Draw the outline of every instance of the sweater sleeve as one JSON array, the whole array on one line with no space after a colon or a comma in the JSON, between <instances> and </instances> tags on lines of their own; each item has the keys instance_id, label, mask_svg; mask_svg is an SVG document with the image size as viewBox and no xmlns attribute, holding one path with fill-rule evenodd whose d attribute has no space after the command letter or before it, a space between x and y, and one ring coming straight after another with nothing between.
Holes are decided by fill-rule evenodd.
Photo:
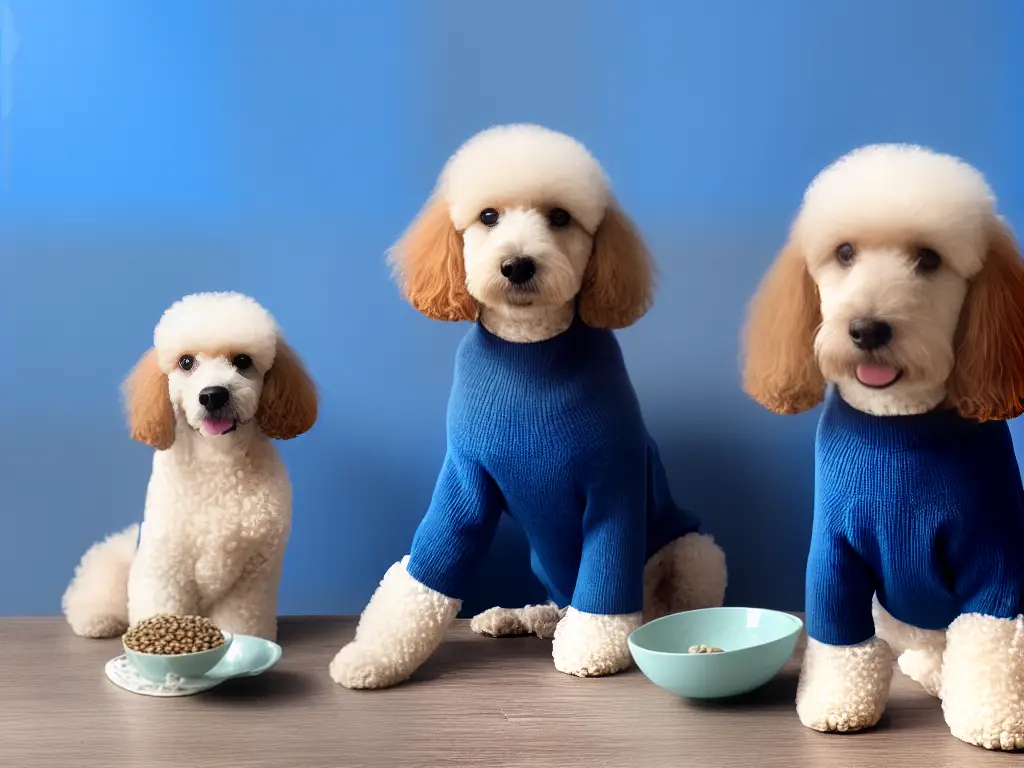
<instances>
[{"instance_id":1,"label":"sweater sleeve","mask_svg":"<svg viewBox=\"0 0 1024 768\"><path fill-rule=\"evenodd\" d=\"M632 451L625 454L640 460L627 459L621 456L619 461L594 473L587 488L586 505L583 521L583 539L580 567L571 605L580 612L604 615L632 614L643 609L643 578L646 550L646 474L641 451Z\"/></svg>"},{"instance_id":2,"label":"sweater sleeve","mask_svg":"<svg viewBox=\"0 0 1024 768\"><path fill-rule=\"evenodd\" d=\"M875 634L871 607L876 584L870 569L852 547L837 520L824 516L814 522L806 572L806 623L808 635L813 639L827 645L841 646L856 645L871 639Z\"/></svg>"},{"instance_id":3,"label":"sweater sleeve","mask_svg":"<svg viewBox=\"0 0 1024 768\"><path fill-rule=\"evenodd\" d=\"M501 494L494 481L479 462L454 450L449 446L429 507L414 536L407 565L407 572L420 583L448 597L461 600L465 598L471 580L492 542L504 505Z\"/></svg>"}]
</instances>

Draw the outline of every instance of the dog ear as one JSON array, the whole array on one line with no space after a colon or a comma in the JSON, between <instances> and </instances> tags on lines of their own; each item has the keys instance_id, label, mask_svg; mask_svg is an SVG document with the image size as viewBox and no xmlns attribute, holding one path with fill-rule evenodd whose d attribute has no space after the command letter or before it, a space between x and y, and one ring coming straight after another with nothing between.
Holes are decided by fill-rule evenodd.
<instances>
[{"instance_id":1,"label":"dog ear","mask_svg":"<svg viewBox=\"0 0 1024 768\"><path fill-rule=\"evenodd\" d=\"M274 362L266 374L256 418L264 434L273 439L291 439L308 431L315 423L318 413L318 398L315 386L298 355L284 339L278 337Z\"/></svg>"},{"instance_id":2,"label":"dog ear","mask_svg":"<svg viewBox=\"0 0 1024 768\"><path fill-rule=\"evenodd\" d=\"M971 281L960 316L955 346L955 366L947 388L950 402L963 417L981 421L1010 419L1019 416L1024 410L1021 399L1024 395L1024 269L1020 249L1007 225L998 219L993 226L983 268Z\"/></svg>"},{"instance_id":3,"label":"dog ear","mask_svg":"<svg viewBox=\"0 0 1024 768\"><path fill-rule=\"evenodd\" d=\"M821 321L819 296L801 251L792 236L764 278L750 303L743 341L743 386L746 393L765 408L780 414L797 414L808 410L823 400L825 383L814 355L814 338Z\"/></svg>"},{"instance_id":4,"label":"dog ear","mask_svg":"<svg viewBox=\"0 0 1024 768\"><path fill-rule=\"evenodd\" d=\"M156 348L151 348L140 359L124 382L123 389L128 414L131 437L158 450L165 450L171 447L175 438L175 420L169 393L167 376L159 366Z\"/></svg>"},{"instance_id":5,"label":"dog ear","mask_svg":"<svg viewBox=\"0 0 1024 768\"><path fill-rule=\"evenodd\" d=\"M583 278L579 299L578 310L582 320L593 328L618 329L632 325L644 315L651 305L654 286L654 269L652 260L644 239L634 224L614 200L609 205L594 238L593 250Z\"/></svg>"},{"instance_id":6,"label":"dog ear","mask_svg":"<svg viewBox=\"0 0 1024 768\"><path fill-rule=\"evenodd\" d=\"M402 293L414 308L431 319L449 321L476 320L478 313L477 304L467 290L462 237L452 222L447 205L443 200L432 198L389 253L389 261L392 265Z\"/></svg>"}]
</instances>

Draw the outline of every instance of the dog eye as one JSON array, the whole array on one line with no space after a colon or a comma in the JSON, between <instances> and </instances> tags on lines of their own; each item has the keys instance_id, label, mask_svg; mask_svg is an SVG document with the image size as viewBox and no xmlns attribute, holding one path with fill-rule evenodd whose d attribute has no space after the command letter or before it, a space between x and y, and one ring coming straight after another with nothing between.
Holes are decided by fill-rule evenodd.
<instances>
[{"instance_id":1,"label":"dog eye","mask_svg":"<svg viewBox=\"0 0 1024 768\"><path fill-rule=\"evenodd\" d=\"M941 266L942 260L940 254L931 248L919 248L916 253L917 259L915 267L918 271L928 273L936 271Z\"/></svg>"},{"instance_id":2,"label":"dog eye","mask_svg":"<svg viewBox=\"0 0 1024 768\"><path fill-rule=\"evenodd\" d=\"M479 219L485 226L492 227L498 223L499 217L499 212L493 208L487 208L480 213Z\"/></svg>"},{"instance_id":3,"label":"dog eye","mask_svg":"<svg viewBox=\"0 0 1024 768\"><path fill-rule=\"evenodd\" d=\"M178 363L178 367L182 370L187 372L192 370L195 362L194 358L190 355L184 355L179 358Z\"/></svg>"},{"instance_id":4,"label":"dog eye","mask_svg":"<svg viewBox=\"0 0 1024 768\"><path fill-rule=\"evenodd\" d=\"M243 371L251 367L253 363L251 357L245 354L239 354L233 357L232 364L239 371Z\"/></svg>"},{"instance_id":5,"label":"dog eye","mask_svg":"<svg viewBox=\"0 0 1024 768\"><path fill-rule=\"evenodd\" d=\"M855 254L855 248L849 243L841 243L836 249L835 255L837 260L841 265L846 266L850 265L853 261Z\"/></svg>"},{"instance_id":6,"label":"dog eye","mask_svg":"<svg viewBox=\"0 0 1024 768\"><path fill-rule=\"evenodd\" d=\"M570 214L565 210L561 208L554 208L549 212L548 219L551 227L560 228L567 226L571 220Z\"/></svg>"}]
</instances>

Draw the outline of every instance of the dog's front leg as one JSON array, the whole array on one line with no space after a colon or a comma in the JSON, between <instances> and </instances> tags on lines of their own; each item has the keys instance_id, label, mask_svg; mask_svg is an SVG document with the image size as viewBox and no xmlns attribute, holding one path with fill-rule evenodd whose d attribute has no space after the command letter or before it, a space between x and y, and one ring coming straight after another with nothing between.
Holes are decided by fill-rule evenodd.
<instances>
[{"instance_id":1,"label":"dog's front leg","mask_svg":"<svg viewBox=\"0 0 1024 768\"><path fill-rule=\"evenodd\" d=\"M610 675L629 668L633 663L626 638L642 623L642 612L614 615L591 614L569 607L555 629L553 648L553 657L556 669L564 673L582 677L592 677Z\"/></svg>"},{"instance_id":2,"label":"dog's front leg","mask_svg":"<svg viewBox=\"0 0 1024 768\"><path fill-rule=\"evenodd\" d=\"M249 558L240 576L231 588L210 605L207 615L219 628L237 634L256 636L275 641L277 632L277 595L282 565L280 559L272 561L260 553L254 553Z\"/></svg>"},{"instance_id":3,"label":"dog's front leg","mask_svg":"<svg viewBox=\"0 0 1024 768\"><path fill-rule=\"evenodd\" d=\"M330 675L335 682L348 688L366 689L390 687L408 679L435 651L460 610L461 601L447 597L416 581L407 571L408 555L389 569L362 614L353 640L339 651L330 665Z\"/></svg>"},{"instance_id":4,"label":"dog's front leg","mask_svg":"<svg viewBox=\"0 0 1024 768\"><path fill-rule=\"evenodd\" d=\"M172 540L158 542L144 535L141 539L138 551L130 569L128 583L128 611L130 625L158 614L197 615L200 609L198 592L193 573L193 563L189 558L174 556L182 549Z\"/></svg>"},{"instance_id":5,"label":"dog's front leg","mask_svg":"<svg viewBox=\"0 0 1024 768\"><path fill-rule=\"evenodd\" d=\"M633 663L627 641L628 635L642 623L643 591L646 540L645 509L645 471L624 463L600 475L601 479L589 492L583 521L584 539L578 575L571 605L556 627L553 644L553 657L556 669L564 673L582 677L610 675L629 668Z\"/></svg>"},{"instance_id":6,"label":"dog's front leg","mask_svg":"<svg viewBox=\"0 0 1024 768\"><path fill-rule=\"evenodd\" d=\"M409 678L436 649L461 607L461 598L481 560L490 546L503 508L503 502L496 484L477 461L450 445L429 507L415 534L410 555L389 569L361 616L353 641L341 649L330 665L330 673L335 682L350 688L380 688L392 686Z\"/></svg>"},{"instance_id":7,"label":"dog's front leg","mask_svg":"<svg viewBox=\"0 0 1024 768\"><path fill-rule=\"evenodd\" d=\"M888 699L893 667L892 650L886 641L875 635L872 607L875 579L869 568L849 544L840 528L815 517L806 575L807 646L797 691L797 712L804 726L823 732L854 732L875 726L884 712Z\"/></svg>"},{"instance_id":8,"label":"dog's front leg","mask_svg":"<svg viewBox=\"0 0 1024 768\"><path fill-rule=\"evenodd\" d=\"M884 712L888 697L892 673L892 651L884 640L874 637L864 643L853 646L830 646L809 638L799 681L797 695L797 712L802 723L809 728L824 732L856 732L876 725Z\"/></svg>"},{"instance_id":9,"label":"dog's front leg","mask_svg":"<svg viewBox=\"0 0 1024 768\"><path fill-rule=\"evenodd\" d=\"M979 614L964 614L955 620L947 632L940 693L946 722L955 737L968 743L993 750L1024 750L1024 615L1013 619L1001 619Z\"/></svg>"}]
</instances>

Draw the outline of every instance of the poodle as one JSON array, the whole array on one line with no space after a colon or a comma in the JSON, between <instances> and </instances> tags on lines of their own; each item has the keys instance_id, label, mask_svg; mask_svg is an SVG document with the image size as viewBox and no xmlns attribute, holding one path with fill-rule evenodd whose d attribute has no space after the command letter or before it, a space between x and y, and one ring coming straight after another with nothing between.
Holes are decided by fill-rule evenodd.
<instances>
[{"instance_id":1,"label":"poodle","mask_svg":"<svg viewBox=\"0 0 1024 768\"><path fill-rule=\"evenodd\" d=\"M398 282L411 305L432 320L475 321L457 352L447 423L447 453L430 503L406 556L388 570L361 617L354 641L340 650L329 668L335 682L350 688L382 688L405 681L431 655L457 614L504 512L519 521L531 546L533 571L548 591L550 604L515 609L493 608L472 619L472 629L489 636L531 633L553 638L554 666L577 677L613 674L632 665L626 638L642 621L674 611L722 604L726 583L724 554L694 516L675 506L657 448L646 430L613 330L629 326L647 312L652 296L652 266L643 239L611 195L603 169L579 141L533 124L492 127L471 139L450 158L427 205L390 253Z\"/></svg>"},{"instance_id":2,"label":"poodle","mask_svg":"<svg viewBox=\"0 0 1024 768\"><path fill-rule=\"evenodd\" d=\"M814 516L806 584L808 646L798 689L797 708L802 724L820 731L857 731L876 725L886 705L894 657L902 671L940 699L952 735L988 749L1024 749L1024 557L1024 492L1007 422L1024 411L1024 270L1019 249L982 174L959 159L916 146L875 144L849 153L821 172L808 187L786 243L752 301L745 336L744 390L769 411L798 414L826 401L817 430Z\"/></svg>"},{"instance_id":3,"label":"poodle","mask_svg":"<svg viewBox=\"0 0 1024 768\"><path fill-rule=\"evenodd\" d=\"M292 495L287 471L270 439L291 439L311 429L317 417L317 393L299 358L283 338L271 314L252 299L236 293L204 293L187 296L167 309L155 329L154 346L142 357L124 384L132 438L155 448L142 526L134 525L87 550L63 599L64 614L76 635L108 638L123 633L129 625L159 613L206 615L225 631L275 639L277 592L292 515Z\"/></svg>"}]
</instances>

